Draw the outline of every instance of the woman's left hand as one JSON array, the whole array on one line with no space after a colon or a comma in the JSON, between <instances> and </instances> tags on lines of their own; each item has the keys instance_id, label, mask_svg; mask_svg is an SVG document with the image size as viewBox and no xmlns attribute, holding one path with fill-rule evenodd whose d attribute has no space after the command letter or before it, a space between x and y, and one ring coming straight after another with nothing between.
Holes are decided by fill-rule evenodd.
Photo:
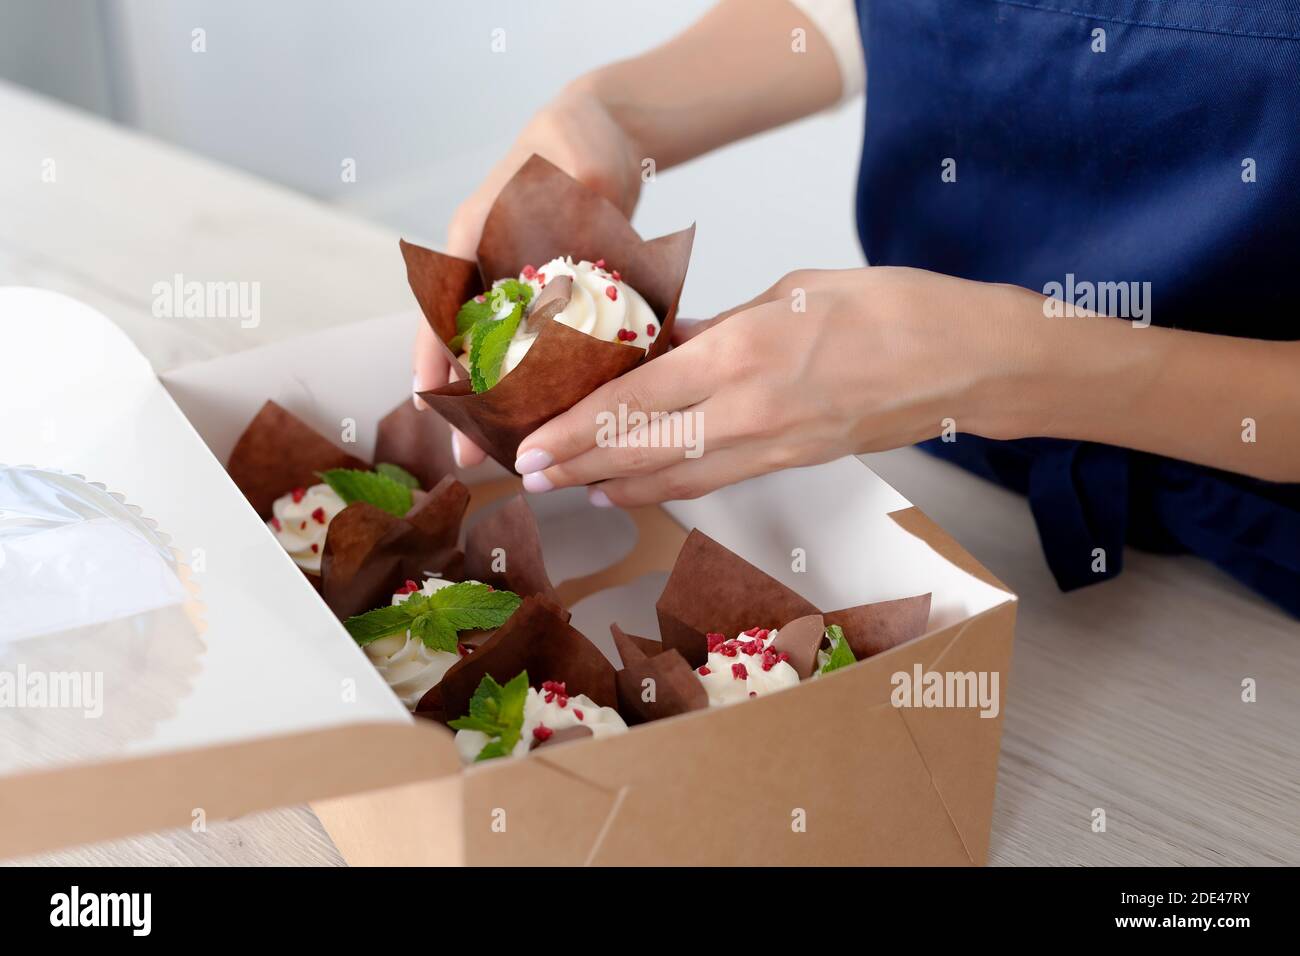
<instances>
[{"instance_id":1,"label":"woman's left hand","mask_svg":"<svg viewBox=\"0 0 1300 956\"><path fill-rule=\"evenodd\" d=\"M974 282L907 268L872 267L841 271L792 272L755 300L675 335L679 346L607 384L523 440L517 465L528 491L589 484L592 504L632 506L699 496L723 486L778 469L820 463L850 454L893 448L939 435L945 428L1001 437L997 397L1037 362L1037 336L1028 333L1042 320L1041 296L1023 289ZM637 412L649 416L682 413L638 427Z\"/></svg>"}]
</instances>

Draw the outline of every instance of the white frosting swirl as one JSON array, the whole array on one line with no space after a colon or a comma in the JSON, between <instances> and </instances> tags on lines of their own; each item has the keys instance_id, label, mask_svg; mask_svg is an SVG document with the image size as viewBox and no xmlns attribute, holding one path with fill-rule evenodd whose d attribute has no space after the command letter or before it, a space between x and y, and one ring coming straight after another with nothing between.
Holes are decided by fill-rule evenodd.
<instances>
[{"instance_id":1,"label":"white frosting swirl","mask_svg":"<svg viewBox=\"0 0 1300 956\"><path fill-rule=\"evenodd\" d=\"M438 683L459 657L458 653L430 649L421 640L413 638L408 630L405 634L391 635L371 642L363 648L368 658L408 709L414 709L424 695ZM427 596L455 582L430 576L417 592ZM392 605L404 604L413 592L399 592L392 596Z\"/></svg>"},{"instance_id":2,"label":"white frosting swirl","mask_svg":"<svg viewBox=\"0 0 1300 956\"><path fill-rule=\"evenodd\" d=\"M652 309L641 295L621 279L616 270L584 260L575 264L569 256L555 258L534 271L526 267L520 278L532 287L534 304L544 286L557 276L568 276L573 280L570 302L554 319L582 332L607 341L622 341L631 346L647 349L660 330L660 324ZM508 348L502 367L503 376L518 366L537 338L541 328L531 328L528 322L521 322Z\"/></svg>"},{"instance_id":3,"label":"white frosting swirl","mask_svg":"<svg viewBox=\"0 0 1300 956\"><path fill-rule=\"evenodd\" d=\"M779 631L753 628L730 640L723 639L721 635L710 635L710 649L706 663L695 671L707 693L710 707L723 706L798 685L799 679L797 671L770 648Z\"/></svg>"},{"instance_id":4,"label":"white frosting swirl","mask_svg":"<svg viewBox=\"0 0 1300 956\"><path fill-rule=\"evenodd\" d=\"M315 574L320 574L322 553L329 523L346 505L339 495L326 484L320 483L305 489L297 489L275 500L272 507L273 518L267 523L280 543L301 568Z\"/></svg>"},{"instance_id":5,"label":"white frosting swirl","mask_svg":"<svg viewBox=\"0 0 1300 956\"><path fill-rule=\"evenodd\" d=\"M588 727L596 738L626 732L628 727L615 709L598 705L585 695L567 696L550 689L549 683L541 690L530 687L525 701L523 727L520 739L511 752L512 757L523 756L552 732L578 726ZM454 741L463 763L472 763L491 738L479 730L457 730Z\"/></svg>"}]
</instances>

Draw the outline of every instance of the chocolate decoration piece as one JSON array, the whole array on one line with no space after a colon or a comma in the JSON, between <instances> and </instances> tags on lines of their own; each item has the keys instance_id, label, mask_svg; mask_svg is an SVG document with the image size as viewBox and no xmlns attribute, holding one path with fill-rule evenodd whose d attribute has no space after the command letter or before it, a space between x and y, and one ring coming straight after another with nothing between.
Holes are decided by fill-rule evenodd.
<instances>
[{"instance_id":1,"label":"chocolate decoration piece","mask_svg":"<svg viewBox=\"0 0 1300 956\"><path fill-rule=\"evenodd\" d=\"M642 296L660 320L661 330L646 351L620 342L606 342L554 321L543 321L537 338L521 363L489 390L476 395L465 378L419 394L431 407L511 471L522 439L548 420L565 411L605 383L667 350L690 256L695 226L651 241L642 240L621 210L541 157L530 157L500 192L485 222L475 264L404 242L400 243L410 285L424 314L451 359L456 359L446 346L456 334L455 315L465 300L484 291L490 281L519 275L525 264L539 265L561 255L594 261L604 257ZM552 300L547 298L550 283L538 299L550 309Z\"/></svg>"},{"instance_id":2,"label":"chocolate decoration piece","mask_svg":"<svg viewBox=\"0 0 1300 956\"><path fill-rule=\"evenodd\" d=\"M369 469L369 464L344 451L274 401L267 401L242 434L231 453L227 466L228 474L261 518L269 521L274 501L294 489L321 483L318 472L336 468Z\"/></svg>"},{"instance_id":3,"label":"chocolate decoration piece","mask_svg":"<svg viewBox=\"0 0 1300 956\"><path fill-rule=\"evenodd\" d=\"M824 637L825 625L821 614L803 616L781 627L771 646L778 653L784 652L789 655L789 662L798 674L800 681L809 678L815 670L817 662L817 652L821 645Z\"/></svg>"},{"instance_id":4,"label":"chocolate decoration piece","mask_svg":"<svg viewBox=\"0 0 1300 956\"><path fill-rule=\"evenodd\" d=\"M527 319L530 329L540 330L542 324L551 320L565 309L572 297L572 278L568 276L558 276L548 282L532 305L532 309Z\"/></svg>"},{"instance_id":5,"label":"chocolate decoration piece","mask_svg":"<svg viewBox=\"0 0 1300 956\"><path fill-rule=\"evenodd\" d=\"M522 496L516 495L471 529L467 536L465 567L465 577L516 593L522 597L542 596L558 605L559 598L546 572L538 525L532 510ZM504 562L505 570L500 572L493 569L500 557Z\"/></svg>"},{"instance_id":6,"label":"chocolate decoration piece","mask_svg":"<svg viewBox=\"0 0 1300 956\"><path fill-rule=\"evenodd\" d=\"M543 741L536 741L535 737L530 750L537 750L547 747L576 740L592 737L594 733L591 728L586 726L577 725L553 731L550 737Z\"/></svg>"},{"instance_id":7,"label":"chocolate decoration piece","mask_svg":"<svg viewBox=\"0 0 1300 956\"><path fill-rule=\"evenodd\" d=\"M825 614L825 625L837 624L842 628L856 659L860 660L884 651L924 634L927 628L931 603L931 593L922 595L858 606Z\"/></svg>"},{"instance_id":8,"label":"chocolate decoration piece","mask_svg":"<svg viewBox=\"0 0 1300 956\"><path fill-rule=\"evenodd\" d=\"M623 668L616 673L619 712L630 725L642 723L708 707L707 692L691 667L677 650L663 650L660 643L625 633L615 624L611 624L611 631L623 662ZM645 652L646 645L657 645L661 651L650 655ZM652 700L645 700L648 686L653 689Z\"/></svg>"},{"instance_id":9,"label":"chocolate decoration piece","mask_svg":"<svg viewBox=\"0 0 1300 956\"><path fill-rule=\"evenodd\" d=\"M683 545L656 607L664 647L678 650L692 668L703 665L707 659L706 633L721 632L730 638L751 627L772 628L802 616L818 613L818 609L796 593L696 529L691 531Z\"/></svg>"},{"instance_id":10,"label":"chocolate decoration piece","mask_svg":"<svg viewBox=\"0 0 1300 956\"><path fill-rule=\"evenodd\" d=\"M550 680L564 682L570 695L584 694L600 706L616 706L617 700L613 667L600 651L543 599L529 597L485 643L453 665L436 688L441 693L433 699L427 694L417 707L417 713L430 714L440 709L446 719L454 719L468 712L469 701L483 676L489 674L502 685L526 669L532 686L540 689L543 682Z\"/></svg>"}]
</instances>

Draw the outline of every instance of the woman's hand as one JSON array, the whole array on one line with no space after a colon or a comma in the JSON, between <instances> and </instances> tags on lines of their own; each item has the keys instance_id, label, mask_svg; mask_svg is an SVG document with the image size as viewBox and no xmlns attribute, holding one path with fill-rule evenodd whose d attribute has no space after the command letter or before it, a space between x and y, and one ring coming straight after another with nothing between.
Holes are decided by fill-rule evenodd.
<instances>
[{"instance_id":1,"label":"woman's hand","mask_svg":"<svg viewBox=\"0 0 1300 956\"><path fill-rule=\"evenodd\" d=\"M1019 377L1040 365L1035 336L1022 334L1035 320L1042 324L1041 296L1015 287L982 284L908 268L794 272L752 301L676 337L682 345L610 383L524 440L518 465L529 491L590 483L593 504L629 506L694 497L735 482L778 469L820 463L849 454L899 447L941 434L950 419L955 430L999 435L998 396L1007 394ZM620 420L621 413L683 413L674 434L698 446L653 447L654 425L630 429L613 448L600 424ZM659 419L659 434L664 437L671 419Z\"/></svg>"},{"instance_id":2,"label":"woman's hand","mask_svg":"<svg viewBox=\"0 0 1300 956\"><path fill-rule=\"evenodd\" d=\"M446 252L462 258L473 260L486 216L502 187L534 152L604 196L630 216L636 204L640 188L640 160L634 145L601 104L600 100L576 84L537 114L529 123L505 157L494 167L480 187L458 207L449 225ZM461 370L448 361L428 323L420 323L414 349L413 393L442 386L451 378L459 378ZM452 434L454 457L463 468L482 462L484 453L458 432ZM413 395L417 408L426 408L425 402Z\"/></svg>"}]
</instances>

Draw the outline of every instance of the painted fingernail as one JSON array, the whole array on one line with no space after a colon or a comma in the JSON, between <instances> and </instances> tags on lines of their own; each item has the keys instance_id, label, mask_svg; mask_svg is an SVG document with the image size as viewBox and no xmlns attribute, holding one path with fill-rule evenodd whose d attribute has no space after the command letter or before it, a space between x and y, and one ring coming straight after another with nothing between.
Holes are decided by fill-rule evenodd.
<instances>
[{"instance_id":1,"label":"painted fingernail","mask_svg":"<svg viewBox=\"0 0 1300 956\"><path fill-rule=\"evenodd\" d=\"M589 502L592 506L600 508L606 508L614 506L612 502L604 491L599 488L590 488L588 494Z\"/></svg>"},{"instance_id":2,"label":"painted fingernail","mask_svg":"<svg viewBox=\"0 0 1300 956\"><path fill-rule=\"evenodd\" d=\"M554 486L550 479L546 477L543 472L538 471L526 474L523 479L523 486L525 490L531 493L542 493L552 490Z\"/></svg>"},{"instance_id":3,"label":"painted fingernail","mask_svg":"<svg viewBox=\"0 0 1300 956\"><path fill-rule=\"evenodd\" d=\"M422 411L427 409L428 405L418 394L421 388L418 375L413 375L412 386L412 399L415 409Z\"/></svg>"},{"instance_id":4,"label":"painted fingernail","mask_svg":"<svg viewBox=\"0 0 1300 956\"><path fill-rule=\"evenodd\" d=\"M541 449L531 449L520 455L515 462L515 470L522 475L539 472L549 467L554 463L553 458L549 453Z\"/></svg>"},{"instance_id":5,"label":"painted fingernail","mask_svg":"<svg viewBox=\"0 0 1300 956\"><path fill-rule=\"evenodd\" d=\"M455 463L458 468L465 468L463 461L459 433L453 432L451 439L452 452Z\"/></svg>"}]
</instances>

